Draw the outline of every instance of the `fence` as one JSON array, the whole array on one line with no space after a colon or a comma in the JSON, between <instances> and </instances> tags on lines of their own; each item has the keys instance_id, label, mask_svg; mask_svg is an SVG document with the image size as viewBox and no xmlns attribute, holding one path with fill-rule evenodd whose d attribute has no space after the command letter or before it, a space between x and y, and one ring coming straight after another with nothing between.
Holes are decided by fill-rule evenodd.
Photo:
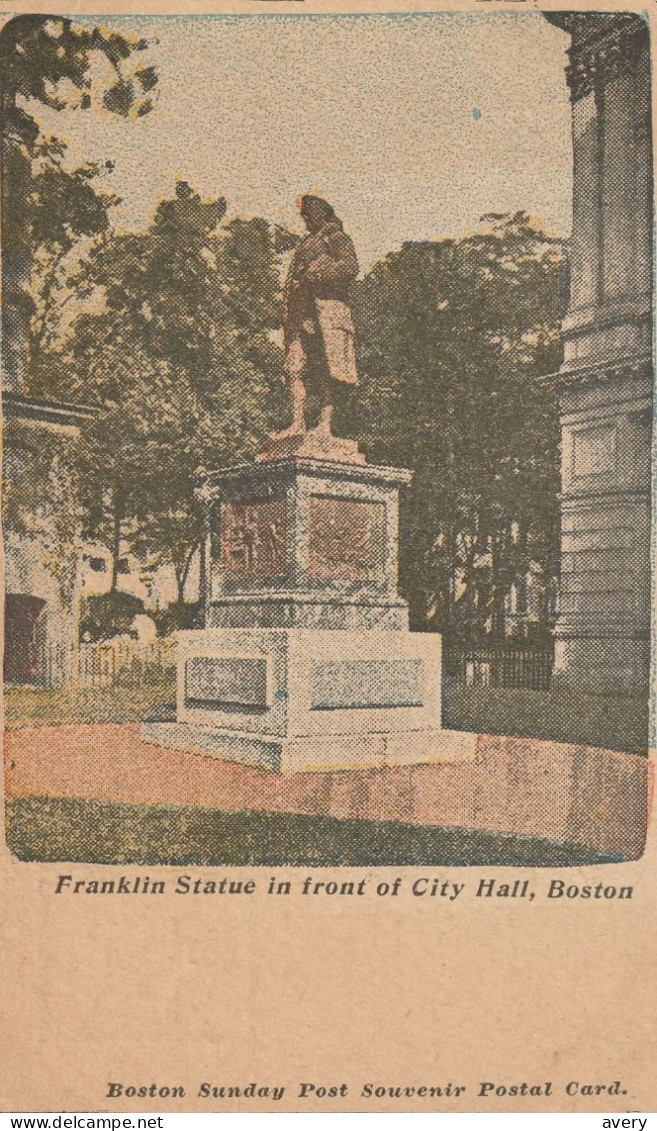
<instances>
[{"instance_id":1,"label":"fence","mask_svg":"<svg viewBox=\"0 0 657 1131\"><path fill-rule=\"evenodd\" d=\"M75 653L73 648L60 642L52 642L39 649L37 670L39 674L34 682L39 686L49 687L58 687L69 683L74 677Z\"/></svg>"},{"instance_id":2,"label":"fence","mask_svg":"<svg viewBox=\"0 0 657 1131\"><path fill-rule=\"evenodd\" d=\"M464 686L515 689L549 690L551 686L554 657L553 648L539 649L478 648L474 649L449 649L445 651L445 673L457 683Z\"/></svg>"},{"instance_id":3,"label":"fence","mask_svg":"<svg viewBox=\"0 0 657 1131\"><path fill-rule=\"evenodd\" d=\"M149 676L158 675L175 667L175 637L170 636L147 643L117 639L101 643L82 643L76 650L59 643L51 643L46 648L42 667L45 686L52 687L60 686L72 680L86 686L96 687L137 682Z\"/></svg>"},{"instance_id":4,"label":"fence","mask_svg":"<svg viewBox=\"0 0 657 1131\"><path fill-rule=\"evenodd\" d=\"M169 671L175 667L175 634L146 644L131 640L117 639L101 643L82 643L77 650L58 643L51 643L46 650L42 669L44 686L55 687L73 681L92 687L126 684ZM492 648L461 649L451 647L444 650L444 671L446 676L461 686L514 689L550 690L554 658L552 649L524 649Z\"/></svg>"}]
</instances>

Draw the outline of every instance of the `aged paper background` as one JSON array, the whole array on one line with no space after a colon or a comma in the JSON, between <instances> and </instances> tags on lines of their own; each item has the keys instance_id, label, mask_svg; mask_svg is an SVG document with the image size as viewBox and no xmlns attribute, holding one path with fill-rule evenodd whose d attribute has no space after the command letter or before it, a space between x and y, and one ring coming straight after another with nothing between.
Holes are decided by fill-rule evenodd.
<instances>
[{"instance_id":1,"label":"aged paper background","mask_svg":"<svg viewBox=\"0 0 657 1131\"><path fill-rule=\"evenodd\" d=\"M645 856L636 863L572 869L324 869L320 878L368 878L371 894L359 900L266 897L267 869L150 869L158 878L183 872L259 879L259 890L249 898L82 900L54 897L55 878L64 870L90 875L120 874L121 868L21 863L2 851L3 1110L34 1111L462 1111L652 1111L655 1105L655 940L657 924L657 847L652 827ZM538 892L534 902L461 899L453 903L411 897L409 881L422 873L474 887L480 878L530 879ZM463 3L348 3L242 1L186 5L187 12L266 12L463 10ZM574 883L633 885L634 899L620 902L546 901L542 896L553 874ZM464 1099L360 1099L362 1085L432 1085L450 1082L468 1087ZM211 1101L194 1098L201 1080L218 1084L286 1086L283 1100ZM107 1081L187 1087L186 1100L107 1100ZM554 1081L550 1098L477 1099L479 1081L539 1084ZM300 1082L350 1086L347 1099L297 1100ZM89 2L70 5L55 0L50 4L16 4L11 10L97 14L102 8ZM568 1098L565 1084L608 1084L621 1080L621 1095ZM375 897L375 884L400 875L404 881L398 898ZM107 0L102 15L135 12L131 2ZM182 6L152 2L141 11L182 11ZM303 879L308 870L277 871L278 877ZM595 3L589 9L617 11L626 5ZM493 9L517 11L521 5L499 3Z\"/></svg>"}]
</instances>

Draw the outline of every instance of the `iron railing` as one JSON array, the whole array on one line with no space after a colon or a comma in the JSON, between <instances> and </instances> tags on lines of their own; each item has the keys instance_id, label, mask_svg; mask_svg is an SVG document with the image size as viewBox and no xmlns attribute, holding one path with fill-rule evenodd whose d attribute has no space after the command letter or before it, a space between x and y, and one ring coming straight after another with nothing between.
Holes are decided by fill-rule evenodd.
<instances>
[{"instance_id":1,"label":"iron railing","mask_svg":"<svg viewBox=\"0 0 657 1131\"><path fill-rule=\"evenodd\" d=\"M449 648L444 651L444 673L459 685L470 687L482 687L514 689L550 690L554 661L554 648L529 648L515 649L499 648Z\"/></svg>"}]
</instances>

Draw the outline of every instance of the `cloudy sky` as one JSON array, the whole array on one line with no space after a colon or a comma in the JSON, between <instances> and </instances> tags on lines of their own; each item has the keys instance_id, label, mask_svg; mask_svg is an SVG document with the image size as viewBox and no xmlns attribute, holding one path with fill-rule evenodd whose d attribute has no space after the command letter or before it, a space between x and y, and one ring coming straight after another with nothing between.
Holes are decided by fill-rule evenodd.
<instances>
[{"instance_id":1,"label":"cloudy sky","mask_svg":"<svg viewBox=\"0 0 657 1131\"><path fill-rule=\"evenodd\" d=\"M152 45L148 54L160 73L160 92L155 112L136 122L122 122L100 111L38 113L44 127L68 140L73 158L115 161L115 171L103 179L103 186L124 198L117 218L122 226L138 227L148 222L158 199L172 195L175 178L183 177L205 196L226 196L230 215L259 215L299 230L294 201L302 192L317 191L331 200L354 238L363 268L407 240L431 239L471 231L483 214L523 209L542 219L549 232L567 236L570 226L571 162L569 106L564 75L566 36L536 12L476 15L460 13L318 16L111 17L111 26L148 37Z\"/></svg>"}]
</instances>

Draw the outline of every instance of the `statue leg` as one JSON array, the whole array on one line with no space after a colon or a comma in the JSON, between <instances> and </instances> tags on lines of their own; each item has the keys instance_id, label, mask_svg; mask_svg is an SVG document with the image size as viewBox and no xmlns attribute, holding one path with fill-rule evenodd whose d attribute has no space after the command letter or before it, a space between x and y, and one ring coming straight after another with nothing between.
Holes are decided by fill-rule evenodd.
<instances>
[{"instance_id":1,"label":"statue leg","mask_svg":"<svg viewBox=\"0 0 657 1131\"><path fill-rule=\"evenodd\" d=\"M322 378L316 382L317 391L320 402L320 410L319 419L316 431L331 436L332 434L331 430L333 413L333 407L330 382L327 377L322 376Z\"/></svg>"},{"instance_id":2,"label":"statue leg","mask_svg":"<svg viewBox=\"0 0 657 1131\"><path fill-rule=\"evenodd\" d=\"M313 431L323 436L332 436L331 430L333 413L333 395L332 384L321 336L318 335L312 360L313 364L311 369L314 389L318 398L320 406L319 420L317 426Z\"/></svg>"},{"instance_id":3,"label":"statue leg","mask_svg":"<svg viewBox=\"0 0 657 1131\"><path fill-rule=\"evenodd\" d=\"M281 440L305 433L305 422L306 387L304 379L307 363L306 351L299 337L293 339L287 346L285 362L285 375L292 413L292 421L289 427L269 438L275 440Z\"/></svg>"}]
</instances>

